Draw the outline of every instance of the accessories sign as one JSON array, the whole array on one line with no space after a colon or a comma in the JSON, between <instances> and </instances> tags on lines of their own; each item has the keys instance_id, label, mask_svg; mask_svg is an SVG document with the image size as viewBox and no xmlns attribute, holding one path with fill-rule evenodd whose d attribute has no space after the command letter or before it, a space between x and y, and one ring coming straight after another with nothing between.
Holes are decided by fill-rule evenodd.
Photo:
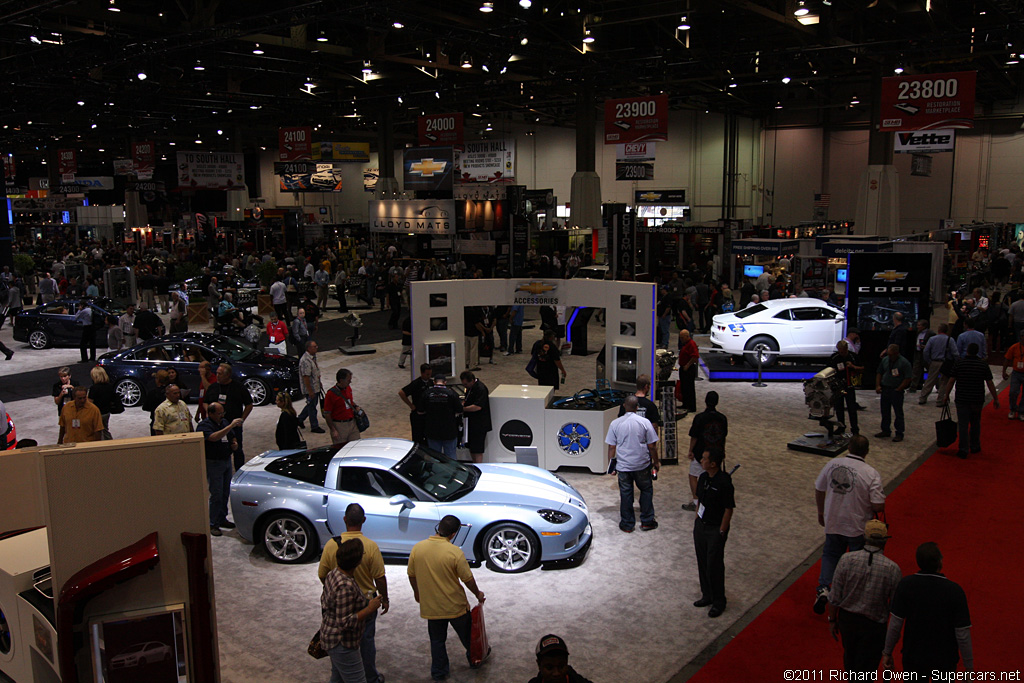
<instances>
[{"instance_id":1,"label":"accessories sign","mask_svg":"<svg viewBox=\"0 0 1024 683\"><path fill-rule=\"evenodd\" d=\"M929 74L882 78L879 131L917 130L956 128L973 128L975 101L976 71L964 72Z\"/></svg>"},{"instance_id":2,"label":"accessories sign","mask_svg":"<svg viewBox=\"0 0 1024 683\"><path fill-rule=\"evenodd\" d=\"M954 151L955 129L941 129L939 130L917 131L905 131L897 132L894 137L894 152L899 153L921 153L950 152Z\"/></svg>"},{"instance_id":3,"label":"accessories sign","mask_svg":"<svg viewBox=\"0 0 1024 683\"><path fill-rule=\"evenodd\" d=\"M418 117L418 138L420 146L446 145L461 146L463 142L463 112L423 116Z\"/></svg>"},{"instance_id":4,"label":"accessories sign","mask_svg":"<svg viewBox=\"0 0 1024 683\"><path fill-rule=\"evenodd\" d=\"M615 144L633 142L667 141L668 123L668 95L659 96L609 100L605 101L605 144Z\"/></svg>"}]
</instances>

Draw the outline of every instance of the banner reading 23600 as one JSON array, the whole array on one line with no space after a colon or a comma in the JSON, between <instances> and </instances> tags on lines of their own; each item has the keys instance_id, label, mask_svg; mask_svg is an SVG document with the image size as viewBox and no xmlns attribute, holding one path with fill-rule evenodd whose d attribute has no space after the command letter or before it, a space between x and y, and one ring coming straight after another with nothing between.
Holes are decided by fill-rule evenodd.
<instances>
[{"instance_id":1,"label":"banner reading 23600","mask_svg":"<svg viewBox=\"0 0 1024 683\"><path fill-rule=\"evenodd\" d=\"M605 101L605 144L616 144L634 142L667 141L668 129L668 95L610 100Z\"/></svg>"}]
</instances>

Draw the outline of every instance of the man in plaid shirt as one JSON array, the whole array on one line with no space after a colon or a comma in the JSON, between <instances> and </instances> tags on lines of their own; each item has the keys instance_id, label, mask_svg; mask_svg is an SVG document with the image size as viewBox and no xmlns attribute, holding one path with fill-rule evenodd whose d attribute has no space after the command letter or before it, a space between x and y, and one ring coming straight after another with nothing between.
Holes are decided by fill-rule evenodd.
<instances>
[{"instance_id":1,"label":"man in plaid shirt","mask_svg":"<svg viewBox=\"0 0 1024 683\"><path fill-rule=\"evenodd\" d=\"M359 647L364 629L364 622L381 606L381 599L378 595L368 600L360 590L352 575L362 558L364 548L358 539L351 539L341 544L337 554L337 568L331 571L326 578L321 599L322 619L320 630L320 644L329 653L332 665L331 683L365 683L365 674Z\"/></svg>"},{"instance_id":2,"label":"man in plaid shirt","mask_svg":"<svg viewBox=\"0 0 1024 683\"><path fill-rule=\"evenodd\" d=\"M844 650L844 669L848 671L874 673L878 670L886 635L886 628L891 602L902 576L899 566L883 554L888 538L887 524L873 518L865 524L865 540L863 549L845 553L837 564L830 591L828 619L834 639L841 633Z\"/></svg>"}]
</instances>

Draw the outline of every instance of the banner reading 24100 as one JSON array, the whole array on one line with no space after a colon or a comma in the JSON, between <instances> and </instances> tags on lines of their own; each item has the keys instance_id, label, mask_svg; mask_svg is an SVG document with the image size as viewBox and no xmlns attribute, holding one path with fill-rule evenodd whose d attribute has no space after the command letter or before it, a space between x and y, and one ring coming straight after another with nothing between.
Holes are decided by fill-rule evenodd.
<instances>
[{"instance_id":1,"label":"banner reading 24100","mask_svg":"<svg viewBox=\"0 0 1024 683\"><path fill-rule=\"evenodd\" d=\"M610 100L605 101L605 144L615 144L633 142L667 141L668 129L668 95Z\"/></svg>"}]
</instances>

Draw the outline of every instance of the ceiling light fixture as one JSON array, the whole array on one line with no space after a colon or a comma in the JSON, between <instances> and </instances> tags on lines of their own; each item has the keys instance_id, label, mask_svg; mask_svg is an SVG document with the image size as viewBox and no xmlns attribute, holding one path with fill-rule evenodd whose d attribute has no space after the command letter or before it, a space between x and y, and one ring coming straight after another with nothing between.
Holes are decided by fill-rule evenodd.
<instances>
[{"instance_id":1,"label":"ceiling light fixture","mask_svg":"<svg viewBox=\"0 0 1024 683\"><path fill-rule=\"evenodd\" d=\"M472 68L472 61L471 57L468 53L464 53L462 57L460 62L461 68L466 69Z\"/></svg>"},{"instance_id":2,"label":"ceiling light fixture","mask_svg":"<svg viewBox=\"0 0 1024 683\"><path fill-rule=\"evenodd\" d=\"M493 131L493 127L491 123L489 121L485 129L485 131L489 131L487 132Z\"/></svg>"},{"instance_id":3,"label":"ceiling light fixture","mask_svg":"<svg viewBox=\"0 0 1024 683\"><path fill-rule=\"evenodd\" d=\"M148 78L147 74L143 71L139 71L137 75L138 80L142 81L147 79Z\"/></svg>"},{"instance_id":4,"label":"ceiling light fixture","mask_svg":"<svg viewBox=\"0 0 1024 683\"><path fill-rule=\"evenodd\" d=\"M403 104L404 102L402 96L398 96L397 98L397 102L400 104Z\"/></svg>"},{"instance_id":5,"label":"ceiling light fixture","mask_svg":"<svg viewBox=\"0 0 1024 683\"><path fill-rule=\"evenodd\" d=\"M519 0L519 5L524 9L530 9L532 5L532 0Z\"/></svg>"},{"instance_id":6,"label":"ceiling light fixture","mask_svg":"<svg viewBox=\"0 0 1024 683\"><path fill-rule=\"evenodd\" d=\"M372 73L372 66L370 60L364 60L362 69L362 73L367 75Z\"/></svg>"},{"instance_id":7,"label":"ceiling light fixture","mask_svg":"<svg viewBox=\"0 0 1024 683\"><path fill-rule=\"evenodd\" d=\"M93 123L92 125L91 123L91 129L95 129L97 128L97 124Z\"/></svg>"},{"instance_id":8,"label":"ceiling light fixture","mask_svg":"<svg viewBox=\"0 0 1024 683\"><path fill-rule=\"evenodd\" d=\"M42 41L35 35L31 35L29 39L30 39L30 43L31 42L38 45L38 44L42 44Z\"/></svg>"},{"instance_id":9,"label":"ceiling light fixture","mask_svg":"<svg viewBox=\"0 0 1024 683\"><path fill-rule=\"evenodd\" d=\"M84 106L85 104L85 102L80 100L76 103L80 106Z\"/></svg>"},{"instance_id":10,"label":"ceiling light fixture","mask_svg":"<svg viewBox=\"0 0 1024 683\"><path fill-rule=\"evenodd\" d=\"M202 140L198 138L194 141L195 143L196 144L202 144Z\"/></svg>"},{"instance_id":11,"label":"ceiling light fixture","mask_svg":"<svg viewBox=\"0 0 1024 683\"><path fill-rule=\"evenodd\" d=\"M735 88L737 87L737 83L735 82L730 82L728 86L730 88Z\"/></svg>"},{"instance_id":12,"label":"ceiling light fixture","mask_svg":"<svg viewBox=\"0 0 1024 683\"><path fill-rule=\"evenodd\" d=\"M860 103L860 101L857 95L853 94L851 98L850 103L852 105L856 105Z\"/></svg>"},{"instance_id":13,"label":"ceiling light fixture","mask_svg":"<svg viewBox=\"0 0 1024 683\"><path fill-rule=\"evenodd\" d=\"M109 0L109 5L107 9L112 12L120 12L121 10L116 5L115 0Z\"/></svg>"},{"instance_id":14,"label":"ceiling light fixture","mask_svg":"<svg viewBox=\"0 0 1024 683\"><path fill-rule=\"evenodd\" d=\"M500 69L500 74L505 74L507 71L507 66L503 66L501 70Z\"/></svg>"},{"instance_id":15,"label":"ceiling light fixture","mask_svg":"<svg viewBox=\"0 0 1024 683\"><path fill-rule=\"evenodd\" d=\"M259 109L258 105L250 105L250 107L248 107L252 110L256 110Z\"/></svg>"},{"instance_id":16,"label":"ceiling light fixture","mask_svg":"<svg viewBox=\"0 0 1024 683\"><path fill-rule=\"evenodd\" d=\"M775 109L779 110L783 108L781 104L781 102L777 102L775 106Z\"/></svg>"},{"instance_id":17,"label":"ceiling light fixture","mask_svg":"<svg viewBox=\"0 0 1024 683\"><path fill-rule=\"evenodd\" d=\"M317 84L313 81L311 77L305 81L304 86L311 89L317 87Z\"/></svg>"},{"instance_id":18,"label":"ceiling light fixture","mask_svg":"<svg viewBox=\"0 0 1024 683\"><path fill-rule=\"evenodd\" d=\"M196 71L204 71L206 67L204 67L199 59L197 59L193 69Z\"/></svg>"},{"instance_id":19,"label":"ceiling light fixture","mask_svg":"<svg viewBox=\"0 0 1024 683\"><path fill-rule=\"evenodd\" d=\"M480 7L479 6L479 11L485 13L490 13L494 11L494 3L491 1L486 1L482 3Z\"/></svg>"},{"instance_id":20,"label":"ceiling light fixture","mask_svg":"<svg viewBox=\"0 0 1024 683\"><path fill-rule=\"evenodd\" d=\"M800 0L797 8L794 12L794 16L799 17L806 16L810 11L805 5L804 0Z\"/></svg>"},{"instance_id":21,"label":"ceiling light fixture","mask_svg":"<svg viewBox=\"0 0 1024 683\"><path fill-rule=\"evenodd\" d=\"M481 66L481 69L485 72L489 72L489 68L487 64L485 63L484 62Z\"/></svg>"},{"instance_id":22,"label":"ceiling light fixture","mask_svg":"<svg viewBox=\"0 0 1024 683\"><path fill-rule=\"evenodd\" d=\"M440 99L440 95L438 91L434 91L436 92L434 94L436 99Z\"/></svg>"},{"instance_id":23,"label":"ceiling light fixture","mask_svg":"<svg viewBox=\"0 0 1024 683\"><path fill-rule=\"evenodd\" d=\"M403 23L399 21L395 21L392 25L394 29L400 29L404 28L404 24Z\"/></svg>"},{"instance_id":24,"label":"ceiling light fixture","mask_svg":"<svg viewBox=\"0 0 1024 683\"><path fill-rule=\"evenodd\" d=\"M687 16L685 15L681 17L680 22L677 27L677 30L686 31L690 29L691 27L688 22Z\"/></svg>"},{"instance_id":25,"label":"ceiling light fixture","mask_svg":"<svg viewBox=\"0 0 1024 683\"><path fill-rule=\"evenodd\" d=\"M904 68L903 67L898 65L894 69L894 73L898 75L903 73L904 72Z\"/></svg>"},{"instance_id":26,"label":"ceiling light fixture","mask_svg":"<svg viewBox=\"0 0 1024 683\"><path fill-rule=\"evenodd\" d=\"M223 135L223 130L221 129L219 129L216 131L218 135Z\"/></svg>"},{"instance_id":27,"label":"ceiling light fixture","mask_svg":"<svg viewBox=\"0 0 1024 683\"><path fill-rule=\"evenodd\" d=\"M264 50L260 47L259 43L256 43L252 52L253 54L257 55L261 55L265 54Z\"/></svg>"},{"instance_id":28,"label":"ceiling light fixture","mask_svg":"<svg viewBox=\"0 0 1024 683\"><path fill-rule=\"evenodd\" d=\"M782 84L787 84L791 82L791 78L788 76L784 76L781 80Z\"/></svg>"},{"instance_id":29,"label":"ceiling light fixture","mask_svg":"<svg viewBox=\"0 0 1024 683\"><path fill-rule=\"evenodd\" d=\"M316 39L316 42L328 42L328 40L323 30L320 30L318 35Z\"/></svg>"},{"instance_id":30,"label":"ceiling light fixture","mask_svg":"<svg viewBox=\"0 0 1024 683\"><path fill-rule=\"evenodd\" d=\"M591 34L590 29L584 29L584 36L582 42L587 44L591 44L595 42L595 38Z\"/></svg>"}]
</instances>

